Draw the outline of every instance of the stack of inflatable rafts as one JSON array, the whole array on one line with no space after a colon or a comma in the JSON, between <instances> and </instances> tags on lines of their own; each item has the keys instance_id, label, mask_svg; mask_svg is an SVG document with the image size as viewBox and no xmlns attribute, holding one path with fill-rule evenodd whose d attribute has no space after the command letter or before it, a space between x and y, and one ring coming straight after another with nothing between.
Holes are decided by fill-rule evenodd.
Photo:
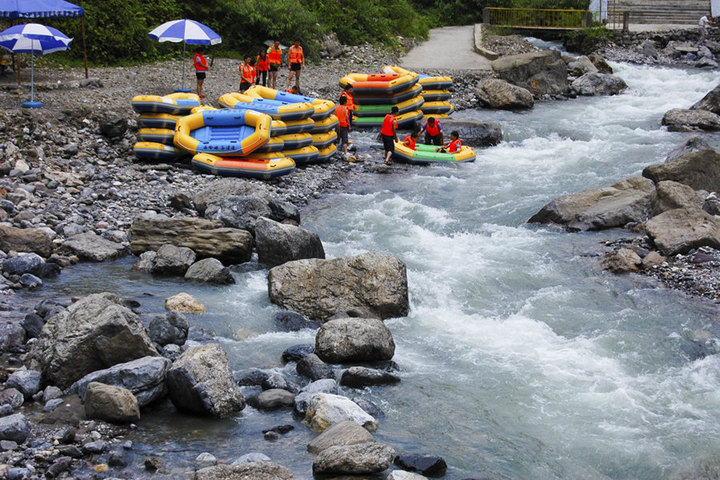
<instances>
[{"instance_id":1,"label":"stack of inflatable rafts","mask_svg":"<svg viewBox=\"0 0 720 480\"><path fill-rule=\"evenodd\" d=\"M340 84L343 88L350 83L353 87L353 97L357 108L354 112L353 126L358 127L380 127L386 114L391 113L392 106L397 106L399 110L397 118L399 128L406 128L421 120L424 115L420 109L424 101L420 94L422 89L418 84L418 75L413 72L405 71L405 73L392 72L371 74L351 73L340 79Z\"/></svg>"},{"instance_id":2,"label":"stack of inflatable rafts","mask_svg":"<svg viewBox=\"0 0 720 480\"><path fill-rule=\"evenodd\" d=\"M450 89L453 83L453 78L446 76L432 76L424 74L418 74L418 84L421 88L420 95L424 101L421 107L424 117L447 118L455 109L449 102L451 95ZM408 74L414 74L416 73L397 66L388 65L382 68L385 73Z\"/></svg>"},{"instance_id":3,"label":"stack of inflatable rafts","mask_svg":"<svg viewBox=\"0 0 720 480\"><path fill-rule=\"evenodd\" d=\"M172 161L184 153L175 147L173 142L176 123L183 116L190 114L192 109L200 105L200 99L196 94L179 92L164 96L150 95L142 95L136 96L131 100L132 107L139 115L137 122L139 129L136 136L138 141L134 146L134 153L139 158L148 160Z\"/></svg>"}]
</instances>

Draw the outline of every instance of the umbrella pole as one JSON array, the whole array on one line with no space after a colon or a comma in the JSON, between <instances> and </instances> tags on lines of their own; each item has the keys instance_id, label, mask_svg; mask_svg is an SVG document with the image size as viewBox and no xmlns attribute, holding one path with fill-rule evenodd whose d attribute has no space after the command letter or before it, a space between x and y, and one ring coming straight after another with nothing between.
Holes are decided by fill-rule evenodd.
<instances>
[{"instance_id":1,"label":"umbrella pole","mask_svg":"<svg viewBox=\"0 0 720 480\"><path fill-rule=\"evenodd\" d=\"M35 53L31 52L31 102L34 102L34 54Z\"/></svg>"},{"instance_id":2,"label":"umbrella pole","mask_svg":"<svg viewBox=\"0 0 720 480\"><path fill-rule=\"evenodd\" d=\"M85 75L86 80L89 76L88 67L88 62L86 44L85 23L84 16L83 14L81 25L82 39L84 59Z\"/></svg>"},{"instance_id":3,"label":"umbrella pole","mask_svg":"<svg viewBox=\"0 0 720 480\"><path fill-rule=\"evenodd\" d=\"M185 75L185 66L186 48L186 44L184 40L183 42L183 46L182 65L182 86L183 92L185 89L184 85Z\"/></svg>"}]
</instances>

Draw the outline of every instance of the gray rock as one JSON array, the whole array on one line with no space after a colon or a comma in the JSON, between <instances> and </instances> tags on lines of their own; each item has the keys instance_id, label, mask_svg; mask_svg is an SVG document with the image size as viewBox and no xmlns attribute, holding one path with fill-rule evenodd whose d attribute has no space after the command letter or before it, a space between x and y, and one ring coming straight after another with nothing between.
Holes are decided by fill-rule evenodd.
<instances>
[{"instance_id":1,"label":"gray rock","mask_svg":"<svg viewBox=\"0 0 720 480\"><path fill-rule=\"evenodd\" d=\"M197 210L203 216L208 205L220 202L224 198L232 196L251 196L269 203L273 200L269 190L266 185L233 178L224 178L216 181L206 188L197 193L194 198L194 203Z\"/></svg>"},{"instance_id":2,"label":"gray rock","mask_svg":"<svg viewBox=\"0 0 720 480\"><path fill-rule=\"evenodd\" d=\"M704 190L709 192L720 191L720 154L710 149L687 154L671 162L651 165L643 170L642 175L656 183L666 180L670 180L687 185L694 190Z\"/></svg>"},{"instance_id":3,"label":"gray rock","mask_svg":"<svg viewBox=\"0 0 720 480\"><path fill-rule=\"evenodd\" d=\"M188 217L172 218L158 216L150 218L136 218L131 227L131 249L133 254L138 255L146 251L159 249L162 245L169 244L190 248L196 253L198 258L214 257L226 264L237 264L249 261L251 257L253 246L253 239L251 234L244 230L223 227L222 222Z\"/></svg>"},{"instance_id":4,"label":"gray rock","mask_svg":"<svg viewBox=\"0 0 720 480\"><path fill-rule=\"evenodd\" d=\"M654 43L650 40L644 40L640 45L636 47L639 52L648 57L655 59L658 57L658 52L656 48Z\"/></svg>"},{"instance_id":5,"label":"gray rock","mask_svg":"<svg viewBox=\"0 0 720 480\"><path fill-rule=\"evenodd\" d=\"M568 90L567 71L566 65L558 51L552 50L544 50L535 52L504 56L491 62L492 68L499 78L526 89L537 96L565 94Z\"/></svg>"},{"instance_id":6,"label":"gray rock","mask_svg":"<svg viewBox=\"0 0 720 480\"><path fill-rule=\"evenodd\" d=\"M184 275L190 266L195 262L196 256L195 252L191 249L186 247L179 247L171 244L167 244L162 246L157 250L157 254L154 259L151 273L177 275Z\"/></svg>"},{"instance_id":7,"label":"gray rock","mask_svg":"<svg viewBox=\"0 0 720 480\"><path fill-rule=\"evenodd\" d=\"M665 113L662 120L662 125L667 126L670 131L684 132L703 131L716 131L720 130L720 115L704 110L697 110L674 108Z\"/></svg>"},{"instance_id":8,"label":"gray rock","mask_svg":"<svg viewBox=\"0 0 720 480\"><path fill-rule=\"evenodd\" d=\"M23 229L0 225L0 250L7 252L12 250L20 252L33 252L45 258L49 257L52 252L53 247L52 238L46 230L38 228L29 228Z\"/></svg>"},{"instance_id":9,"label":"gray rock","mask_svg":"<svg viewBox=\"0 0 720 480\"><path fill-rule=\"evenodd\" d=\"M426 476L435 477L440 477L446 475L447 465L444 459L435 455L419 454L401 454L394 458L395 465L405 470L419 472Z\"/></svg>"},{"instance_id":10,"label":"gray rock","mask_svg":"<svg viewBox=\"0 0 720 480\"><path fill-rule=\"evenodd\" d=\"M503 138L502 127L500 123L496 122L471 122L446 119L442 122L445 129L449 131L457 130L464 143L472 146L481 147L488 147L497 145L502 142Z\"/></svg>"},{"instance_id":11,"label":"gray rock","mask_svg":"<svg viewBox=\"0 0 720 480\"><path fill-rule=\"evenodd\" d=\"M129 390L119 387L96 382L92 382L87 385L86 395L84 401L86 417L90 419L97 419L107 421L113 423L130 423L139 421L140 417L140 413L138 403L136 398Z\"/></svg>"},{"instance_id":12,"label":"gray rock","mask_svg":"<svg viewBox=\"0 0 720 480\"><path fill-rule=\"evenodd\" d=\"M700 100L690 107L695 110L704 110L720 115L720 85L719 85L709 92Z\"/></svg>"},{"instance_id":13,"label":"gray rock","mask_svg":"<svg viewBox=\"0 0 720 480\"><path fill-rule=\"evenodd\" d=\"M316 393L328 393L337 394L338 390L338 383L333 379L321 379L310 383L303 388L296 396L294 400L294 411L299 415L304 416L306 412L311 399Z\"/></svg>"},{"instance_id":14,"label":"gray rock","mask_svg":"<svg viewBox=\"0 0 720 480\"><path fill-rule=\"evenodd\" d=\"M283 307L303 314L314 319L325 319L339 312L358 306L366 307L374 314L382 318L405 316L409 310L406 267L400 260L391 256L374 253L368 253L358 256L328 260L308 259L289 262L271 269L268 276L269 294L272 302Z\"/></svg>"},{"instance_id":15,"label":"gray rock","mask_svg":"<svg viewBox=\"0 0 720 480\"><path fill-rule=\"evenodd\" d=\"M713 150L712 146L702 137L697 135L693 135L680 144L667 155L665 162L668 163L673 161L688 153L698 152L704 150Z\"/></svg>"},{"instance_id":16,"label":"gray rock","mask_svg":"<svg viewBox=\"0 0 720 480\"><path fill-rule=\"evenodd\" d=\"M687 185L677 182L669 180L664 180L657 183L656 188L656 193L652 203L652 214L653 216L672 209L679 208L702 208L704 200L697 192Z\"/></svg>"},{"instance_id":17,"label":"gray rock","mask_svg":"<svg viewBox=\"0 0 720 480\"><path fill-rule=\"evenodd\" d=\"M317 454L330 447L352 445L373 442L375 441L372 435L364 428L353 421L343 421L330 427L312 440L308 445L307 449L310 453Z\"/></svg>"},{"instance_id":18,"label":"gray rock","mask_svg":"<svg viewBox=\"0 0 720 480\"><path fill-rule=\"evenodd\" d=\"M227 417L244 408L245 402L242 394L233 379L228 363L226 354L218 344L210 344L189 349L176 361L168 372L167 377L170 397L173 403L179 410L198 414L206 414L221 418Z\"/></svg>"},{"instance_id":19,"label":"gray rock","mask_svg":"<svg viewBox=\"0 0 720 480\"><path fill-rule=\"evenodd\" d=\"M69 389L69 393L76 393L84 400L87 387L92 381L125 388L135 396L140 407L151 404L163 398L167 394L166 375L171 365L171 361L166 358L157 356L150 356L113 366L107 369L95 371L85 376L73 384Z\"/></svg>"},{"instance_id":20,"label":"gray rock","mask_svg":"<svg viewBox=\"0 0 720 480\"><path fill-rule=\"evenodd\" d=\"M14 441L18 443L22 443L26 440L30 433L30 425L26 417L21 414L14 414L0 418L0 440L7 440Z\"/></svg>"},{"instance_id":21,"label":"gray rock","mask_svg":"<svg viewBox=\"0 0 720 480\"><path fill-rule=\"evenodd\" d=\"M171 311L165 314L155 315L148 328L150 339L161 346L171 344L183 345L187 339L189 325L185 316L177 312Z\"/></svg>"},{"instance_id":22,"label":"gray rock","mask_svg":"<svg viewBox=\"0 0 720 480\"><path fill-rule=\"evenodd\" d=\"M323 361L315 354L308 354L300 360L297 363L296 369L297 373L314 381L327 378L335 379L335 374L332 368Z\"/></svg>"},{"instance_id":23,"label":"gray rock","mask_svg":"<svg viewBox=\"0 0 720 480\"><path fill-rule=\"evenodd\" d=\"M255 408L263 410L275 410L280 408L291 407L294 405L295 394L286 390L278 389L270 389L249 397L248 396L247 403Z\"/></svg>"},{"instance_id":24,"label":"gray rock","mask_svg":"<svg viewBox=\"0 0 720 480\"><path fill-rule=\"evenodd\" d=\"M0 322L0 351L13 351L25 344L26 338L26 332L22 325L21 321L11 321L6 321Z\"/></svg>"},{"instance_id":25,"label":"gray rock","mask_svg":"<svg viewBox=\"0 0 720 480\"><path fill-rule=\"evenodd\" d=\"M608 95L616 95L628 88L626 82L620 78L614 75L598 73L586 73L572 82L571 87L577 94L585 96Z\"/></svg>"},{"instance_id":26,"label":"gray rock","mask_svg":"<svg viewBox=\"0 0 720 480\"><path fill-rule=\"evenodd\" d=\"M633 250L626 248L621 248L615 251L607 253L603 258L601 262L602 268L616 274L638 271L642 263L641 257Z\"/></svg>"},{"instance_id":27,"label":"gray rock","mask_svg":"<svg viewBox=\"0 0 720 480\"><path fill-rule=\"evenodd\" d=\"M226 465L219 465L198 470L195 474L194 480L293 480L293 475L291 470L271 462L263 461L265 462L256 462Z\"/></svg>"},{"instance_id":28,"label":"gray rock","mask_svg":"<svg viewBox=\"0 0 720 480\"><path fill-rule=\"evenodd\" d=\"M268 202L262 199L250 196L230 196L222 199L216 203L209 205L205 211L206 218L220 220L225 226L245 230L254 233L257 220L262 217L272 218L272 211Z\"/></svg>"},{"instance_id":29,"label":"gray rock","mask_svg":"<svg viewBox=\"0 0 720 480\"><path fill-rule=\"evenodd\" d=\"M340 381L340 385L355 388L363 388L367 386L389 385L401 382L401 378L386 371L364 367L355 366L347 369L341 374Z\"/></svg>"},{"instance_id":30,"label":"gray rock","mask_svg":"<svg viewBox=\"0 0 720 480\"><path fill-rule=\"evenodd\" d=\"M522 109L531 109L534 105L534 100L532 94L525 88L517 86L503 80L490 78L481 80L477 85L475 89L475 94L483 107L497 109L517 110Z\"/></svg>"},{"instance_id":31,"label":"gray rock","mask_svg":"<svg viewBox=\"0 0 720 480\"><path fill-rule=\"evenodd\" d=\"M43 391L42 399L47 402L49 400L61 398L63 394L62 390L57 387L51 385L46 387Z\"/></svg>"},{"instance_id":32,"label":"gray rock","mask_svg":"<svg viewBox=\"0 0 720 480\"><path fill-rule=\"evenodd\" d=\"M40 266L45 263L42 257L35 253L24 253L10 258L6 258L2 263L2 268L5 273L12 275L21 275L27 273L35 273Z\"/></svg>"},{"instance_id":33,"label":"gray rock","mask_svg":"<svg viewBox=\"0 0 720 480\"><path fill-rule=\"evenodd\" d=\"M644 225L645 230L650 238L661 253L666 256L682 253L686 253L692 249L704 246L709 246L716 249L720 248L720 220L704 211L699 209L681 208L667 211L648 220Z\"/></svg>"},{"instance_id":34,"label":"gray rock","mask_svg":"<svg viewBox=\"0 0 720 480\"><path fill-rule=\"evenodd\" d=\"M257 218L255 225L255 241L259 263L270 266L281 265L289 261L312 258L326 258L322 243L318 235L296 226L284 224L265 218Z\"/></svg>"},{"instance_id":35,"label":"gray rock","mask_svg":"<svg viewBox=\"0 0 720 480\"><path fill-rule=\"evenodd\" d=\"M104 452L107 448L107 443L102 440L98 440L94 441L88 442L82 445L82 451L87 454L99 454ZM128 423L130 422L116 421L112 423Z\"/></svg>"},{"instance_id":36,"label":"gray rock","mask_svg":"<svg viewBox=\"0 0 720 480\"><path fill-rule=\"evenodd\" d=\"M272 372L264 378L261 382L261 386L263 390L280 389L285 390L291 392L295 392L296 390L288 380L281 374L277 372Z\"/></svg>"},{"instance_id":37,"label":"gray rock","mask_svg":"<svg viewBox=\"0 0 720 480\"><path fill-rule=\"evenodd\" d=\"M121 138L126 131L127 131L128 123L126 118L116 113L109 113L99 122L99 127L102 134L111 139Z\"/></svg>"},{"instance_id":38,"label":"gray rock","mask_svg":"<svg viewBox=\"0 0 720 480\"><path fill-rule=\"evenodd\" d=\"M354 421L364 428L371 432L377 430L378 424L376 420L347 397L326 393L317 393L311 399L305 414L304 423L314 430L323 431L335 424L345 421Z\"/></svg>"},{"instance_id":39,"label":"gray rock","mask_svg":"<svg viewBox=\"0 0 720 480\"><path fill-rule=\"evenodd\" d=\"M37 288L43 284L42 280L36 276L28 273L25 273L20 277L19 282L21 285L29 289L33 289Z\"/></svg>"},{"instance_id":40,"label":"gray rock","mask_svg":"<svg viewBox=\"0 0 720 480\"><path fill-rule=\"evenodd\" d=\"M166 358L173 362L179 358L182 353L182 349L181 346L174 344L166 344L162 349L161 355Z\"/></svg>"},{"instance_id":41,"label":"gray rock","mask_svg":"<svg viewBox=\"0 0 720 480\"><path fill-rule=\"evenodd\" d=\"M6 384L6 388L14 388L21 392L26 399L30 399L41 390L41 372L36 370L18 370L9 375Z\"/></svg>"},{"instance_id":42,"label":"gray rock","mask_svg":"<svg viewBox=\"0 0 720 480\"><path fill-rule=\"evenodd\" d=\"M126 247L119 243L113 242L91 232L86 232L71 237L64 242L62 246L62 251L69 252L77 256L82 259L97 262L101 262L116 259L127 254Z\"/></svg>"},{"instance_id":43,"label":"gray rock","mask_svg":"<svg viewBox=\"0 0 720 480\"><path fill-rule=\"evenodd\" d=\"M395 456L395 450L388 445L375 442L331 447L320 452L313 462L313 474L330 474L363 475L379 473L389 468Z\"/></svg>"},{"instance_id":44,"label":"gray rock","mask_svg":"<svg viewBox=\"0 0 720 480\"><path fill-rule=\"evenodd\" d=\"M529 223L552 223L562 225L571 231L601 230L611 228L622 227L631 222L642 222L649 217L652 199L655 192L654 184L645 178L639 177L633 177L609 187L595 188L564 196L554 200L543 207L539 212L529 219Z\"/></svg>"},{"instance_id":45,"label":"gray rock","mask_svg":"<svg viewBox=\"0 0 720 480\"><path fill-rule=\"evenodd\" d=\"M133 265L132 270L145 272L149 273L152 271L157 253L154 251L148 251L140 254L137 262Z\"/></svg>"},{"instance_id":46,"label":"gray rock","mask_svg":"<svg viewBox=\"0 0 720 480\"><path fill-rule=\"evenodd\" d=\"M138 317L124 306L121 299L110 293L91 295L80 300L48 320L43 329L37 343L33 349L33 355L40 365L44 380L61 388L66 388L85 375L94 371L147 356L156 356L157 352Z\"/></svg>"},{"instance_id":47,"label":"gray rock","mask_svg":"<svg viewBox=\"0 0 720 480\"><path fill-rule=\"evenodd\" d=\"M341 318L326 322L319 330L316 336L315 352L319 358L330 363L375 362L383 361L392 359L395 350L395 346L391 331L380 319L349 318Z\"/></svg>"},{"instance_id":48,"label":"gray rock","mask_svg":"<svg viewBox=\"0 0 720 480\"><path fill-rule=\"evenodd\" d=\"M202 468L209 467L217 465L217 458L213 455L208 452L204 452L200 454L195 458L194 464L196 468Z\"/></svg>"},{"instance_id":49,"label":"gray rock","mask_svg":"<svg viewBox=\"0 0 720 480\"><path fill-rule=\"evenodd\" d=\"M232 462L232 465L236 465L249 463L260 462L267 462L271 461L271 458L264 454L257 452L250 452L250 453L242 455Z\"/></svg>"},{"instance_id":50,"label":"gray rock","mask_svg":"<svg viewBox=\"0 0 720 480\"><path fill-rule=\"evenodd\" d=\"M23 404L25 400L24 395L18 390L14 388L6 388L0 392L0 405L10 405L14 409L20 408Z\"/></svg>"},{"instance_id":51,"label":"gray rock","mask_svg":"<svg viewBox=\"0 0 720 480\"><path fill-rule=\"evenodd\" d=\"M312 321L303 315L296 312L288 311L282 311L274 313L273 320L276 327L282 331L298 331L306 328L315 329L320 327L320 322Z\"/></svg>"},{"instance_id":52,"label":"gray rock","mask_svg":"<svg viewBox=\"0 0 720 480\"><path fill-rule=\"evenodd\" d=\"M218 285L227 285L235 283L235 279L229 269L223 265L220 261L214 258L206 258L196 262L189 267L185 274L185 279L190 280Z\"/></svg>"}]
</instances>

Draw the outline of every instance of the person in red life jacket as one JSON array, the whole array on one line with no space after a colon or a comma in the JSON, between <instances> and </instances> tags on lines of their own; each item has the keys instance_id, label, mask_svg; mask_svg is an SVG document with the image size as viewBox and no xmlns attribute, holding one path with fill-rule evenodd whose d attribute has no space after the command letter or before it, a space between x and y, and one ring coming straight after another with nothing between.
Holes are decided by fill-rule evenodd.
<instances>
[{"instance_id":1,"label":"person in red life jacket","mask_svg":"<svg viewBox=\"0 0 720 480\"><path fill-rule=\"evenodd\" d=\"M419 129L415 129L411 135L407 135L404 139L402 144L412 150L417 150L416 145L416 143L419 137L421 132Z\"/></svg>"},{"instance_id":2,"label":"person in red life jacket","mask_svg":"<svg viewBox=\"0 0 720 480\"><path fill-rule=\"evenodd\" d=\"M289 70L289 74L286 85L287 89L290 85L291 81L295 76L295 84L299 93L300 89L300 74L304 67L305 61L302 47L300 45L300 41L296 41L289 49L288 58Z\"/></svg>"},{"instance_id":3,"label":"person in red life jacket","mask_svg":"<svg viewBox=\"0 0 720 480\"><path fill-rule=\"evenodd\" d=\"M197 85L197 93L200 98L205 98L205 96L202 92L202 88L206 77L207 68L207 59L203 56L204 51L203 47L197 47L194 57L194 65L196 73Z\"/></svg>"},{"instance_id":4,"label":"person in red life jacket","mask_svg":"<svg viewBox=\"0 0 720 480\"><path fill-rule=\"evenodd\" d=\"M439 121L433 117L429 117L421 129L425 132L424 144L440 146L444 145L444 135L442 130L442 126Z\"/></svg>"},{"instance_id":5,"label":"person in red life jacket","mask_svg":"<svg viewBox=\"0 0 720 480\"><path fill-rule=\"evenodd\" d=\"M337 132L340 144L343 148L343 155L347 155L347 151L349 142L349 133L351 130L351 119L352 113L347 106L347 98L341 96L339 100L339 104L335 110L335 114L338 119L338 123Z\"/></svg>"},{"instance_id":6,"label":"person in red life jacket","mask_svg":"<svg viewBox=\"0 0 720 480\"><path fill-rule=\"evenodd\" d=\"M448 144L436 149L437 152L448 153L454 153L458 152L462 146L462 141L459 137L459 132L455 130L451 132L451 140Z\"/></svg>"},{"instance_id":7,"label":"person in red life jacket","mask_svg":"<svg viewBox=\"0 0 720 480\"><path fill-rule=\"evenodd\" d=\"M275 40L273 45L267 49L267 55L269 66L269 72L270 82L269 87L275 89L277 88L277 80L278 72L282 62L282 50L280 46L280 42L277 40Z\"/></svg>"},{"instance_id":8,"label":"person in red life jacket","mask_svg":"<svg viewBox=\"0 0 720 480\"><path fill-rule=\"evenodd\" d=\"M239 71L241 76L241 81L239 89L241 93L245 92L252 84L254 80L254 68L251 64L251 57L247 56L244 61L239 67Z\"/></svg>"},{"instance_id":9,"label":"person in red life jacket","mask_svg":"<svg viewBox=\"0 0 720 480\"><path fill-rule=\"evenodd\" d=\"M262 84L263 86L267 86L267 76L269 68L269 58L264 50L259 53L256 59L256 65L257 73L256 84Z\"/></svg>"},{"instance_id":10,"label":"person in red life jacket","mask_svg":"<svg viewBox=\"0 0 720 480\"><path fill-rule=\"evenodd\" d=\"M397 141L397 132L398 124L395 116L400 112L397 106L393 106L390 113L384 117L380 133L383 143L385 155L384 163L389 165L391 162L391 157L394 151L394 142Z\"/></svg>"},{"instance_id":11,"label":"person in red life jacket","mask_svg":"<svg viewBox=\"0 0 720 480\"><path fill-rule=\"evenodd\" d=\"M298 90L297 86L293 86L287 89L286 90L287 93L298 94L299 94L299 90Z\"/></svg>"},{"instance_id":12,"label":"person in red life jacket","mask_svg":"<svg viewBox=\"0 0 720 480\"><path fill-rule=\"evenodd\" d=\"M353 92L353 88L352 84L346 84L340 96L340 99L345 98L346 100L346 106L350 112L350 123L352 126L353 119L352 112L356 111L357 107L354 101L354 97L352 93Z\"/></svg>"}]
</instances>

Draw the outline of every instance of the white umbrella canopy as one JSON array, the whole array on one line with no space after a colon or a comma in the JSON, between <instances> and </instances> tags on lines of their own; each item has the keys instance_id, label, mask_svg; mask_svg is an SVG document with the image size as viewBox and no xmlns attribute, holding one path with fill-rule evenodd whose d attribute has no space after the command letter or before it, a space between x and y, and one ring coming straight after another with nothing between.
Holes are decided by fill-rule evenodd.
<instances>
[{"instance_id":1,"label":"white umbrella canopy","mask_svg":"<svg viewBox=\"0 0 720 480\"><path fill-rule=\"evenodd\" d=\"M17 25L0 32L0 46L14 53L31 53L31 102L23 102L22 106L29 108L34 108L41 107L43 103L34 101L34 54L45 54L63 50L67 50L72 39L56 29L44 25L33 23Z\"/></svg>"},{"instance_id":2,"label":"white umbrella canopy","mask_svg":"<svg viewBox=\"0 0 720 480\"><path fill-rule=\"evenodd\" d=\"M149 34L149 37L160 42L171 42L176 43L183 42L183 58L184 60L186 49L186 44L205 45L213 45L221 43L221 36L202 23L188 19L180 19L166 22L152 30ZM183 60L182 81L182 87L180 91L189 91L184 88L185 73L185 64Z\"/></svg>"}]
</instances>

